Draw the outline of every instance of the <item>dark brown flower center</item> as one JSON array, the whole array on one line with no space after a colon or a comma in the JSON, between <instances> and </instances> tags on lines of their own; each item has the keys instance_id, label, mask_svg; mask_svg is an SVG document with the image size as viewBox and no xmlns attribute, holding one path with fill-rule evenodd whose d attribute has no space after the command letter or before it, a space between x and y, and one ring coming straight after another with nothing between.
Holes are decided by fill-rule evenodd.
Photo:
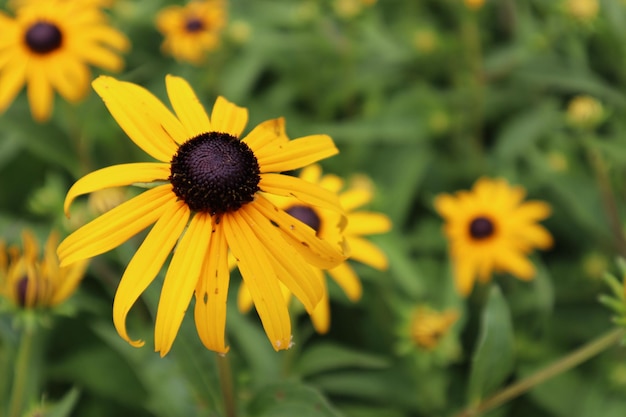
<instances>
[{"instance_id":1,"label":"dark brown flower center","mask_svg":"<svg viewBox=\"0 0 626 417\"><path fill-rule=\"evenodd\" d=\"M480 216L473 219L469 226L469 232L472 238L478 240L485 239L493 235L495 231L495 226L493 222L489 218Z\"/></svg>"},{"instance_id":2,"label":"dark brown flower center","mask_svg":"<svg viewBox=\"0 0 626 417\"><path fill-rule=\"evenodd\" d=\"M52 23L40 21L30 26L25 35L25 43L32 52L43 55L51 52L57 49L61 46L63 39L62 33L58 27Z\"/></svg>"},{"instance_id":3,"label":"dark brown flower center","mask_svg":"<svg viewBox=\"0 0 626 417\"><path fill-rule=\"evenodd\" d=\"M221 214L237 210L243 205L252 201L255 193L259 190L260 171L257 159L251 149L242 141L226 133L211 132L202 134L193 138L181 145L171 162L171 173L169 179L173 186L173 192L194 211L216 214Z\"/></svg>"},{"instance_id":4,"label":"dark brown flower center","mask_svg":"<svg viewBox=\"0 0 626 417\"><path fill-rule=\"evenodd\" d=\"M294 205L285 210L289 214L307 225L313 229L317 234L321 225L321 219L313 209L307 206L301 205Z\"/></svg>"},{"instance_id":5,"label":"dark brown flower center","mask_svg":"<svg viewBox=\"0 0 626 417\"><path fill-rule=\"evenodd\" d=\"M18 280L16 284L16 288L17 302L20 307L25 307L27 303L27 295L29 280L27 276L23 276Z\"/></svg>"},{"instance_id":6,"label":"dark brown flower center","mask_svg":"<svg viewBox=\"0 0 626 417\"><path fill-rule=\"evenodd\" d=\"M194 17L189 17L185 22L185 30L190 33L193 33L201 31L205 28L205 24L204 23L201 19Z\"/></svg>"}]
</instances>

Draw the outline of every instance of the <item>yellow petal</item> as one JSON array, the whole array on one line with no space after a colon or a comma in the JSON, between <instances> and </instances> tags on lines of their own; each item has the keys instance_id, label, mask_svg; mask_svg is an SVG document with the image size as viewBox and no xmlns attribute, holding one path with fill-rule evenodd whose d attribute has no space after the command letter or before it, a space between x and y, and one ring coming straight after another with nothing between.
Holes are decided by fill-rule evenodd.
<instances>
[{"instance_id":1,"label":"yellow petal","mask_svg":"<svg viewBox=\"0 0 626 417\"><path fill-rule=\"evenodd\" d=\"M455 214L458 213L458 204L456 198L448 194L440 194L435 197L434 202L434 206L439 215L445 218L454 218Z\"/></svg>"},{"instance_id":2,"label":"yellow petal","mask_svg":"<svg viewBox=\"0 0 626 417\"><path fill-rule=\"evenodd\" d=\"M223 229L220 225L214 225L213 231L202 272L195 293L195 308L194 313L197 331L201 340L206 348L219 353L224 353L228 351L225 341L226 312L230 273L228 266L228 248Z\"/></svg>"},{"instance_id":3,"label":"yellow petal","mask_svg":"<svg viewBox=\"0 0 626 417\"><path fill-rule=\"evenodd\" d=\"M178 118L185 128L189 138L193 138L203 133L207 133L211 131L211 126L208 115L191 87L183 78L167 75L166 80L167 90L169 98Z\"/></svg>"},{"instance_id":4,"label":"yellow petal","mask_svg":"<svg viewBox=\"0 0 626 417\"><path fill-rule=\"evenodd\" d=\"M261 195L258 195L253 203L260 212L276 224L280 228L282 235L294 248L297 252L313 265L320 268L327 269L333 268L346 259L344 252L344 242L329 242L318 238L313 230L303 223L279 209Z\"/></svg>"},{"instance_id":5,"label":"yellow petal","mask_svg":"<svg viewBox=\"0 0 626 417\"><path fill-rule=\"evenodd\" d=\"M261 172L283 172L303 167L339 153L330 137L325 135L314 135L286 142L267 153L262 150L254 152L258 160Z\"/></svg>"},{"instance_id":6,"label":"yellow petal","mask_svg":"<svg viewBox=\"0 0 626 417\"><path fill-rule=\"evenodd\" d=\"M502 248L498 258L496 261L496 265L499 270L505 271L510 273L521 280L530 280L534 278L535 274L535 270L534 266L523 253L507 248Z\"/></svg>"},{"instance_id":7,"label":"yellow petal","mask_svg":"<svg viewBox=\"0 0 626 417\"><path fill-rule=\"evenodd\" d=\"M372 243L365 239L353 236L347 238L350 249L350 259L361 262L374 268L380 270L386 270L388 267L388 262L387 257L384 252Z\"/></svg>"},{"instance_id":8,"label":"yellow petal","mask_svg":"<svg viewBox=\"0 0 626 417\"><path fill-rule=\"evenodd\" d=\"M515 218L521 221L537 221L542 220L550 216L552 210L549 204L541 201L529 201L520 205L515 211Z\"/></svg>"},{"instance_id":9,"label":"yellow petal","mask_svg":"<svg viewBox=\"0 0 626 417\"><path fill-rule=\"evenodd\" d=\"M266 333L273 347L276 351L290 348L291 340L291 324L286 302L282 294L279 282L263 247L259 247L259 243L251 228L238 211L223 215L222 222L228 244L237 261L238 266L249 290Z\"/></svg>"},{"instance_id":10,"label":"yellow petal","mask_svg":"<svg viewBox=\"0 0 626 417\"><path fill-rule=\"evenodd\" d=\"M474 262L470 259L466 258L454 258L453 263L454 279L457 290L462 296L467 296L471 293L476 277L476 270Z\"/></svg>"},{"instance_id":11,"label":"yellow petal","mask_svg":"<svg viewBox=\"0 0 626 417\"><path fill-rule=\"evenodd\" d=\"M143 341L131 339L127 333L126 324L126 318L133 305L157 275L179 238L188 222L190 212L187 206L180 201L171 200L166 206L162 214L144 240L129 263L119 283L115 296L113 306L113 319L114 325L119 335L130 344L136 347L143 345Z\"/></svg>"},{"instance_id":12,"label":"yellow petal","mask_svg":"<svg viewBox=\"0 0 626 417\"><path fill-rule=\"evenodd\" d=\"M71 296L76 290L84 276L86 270L89 263L88 260L82 260L62 269L61 267L60 274L61 279L50 299L49 305L52 307L61 303Z\"/></svg>"},{"instance_id":13,"label":"yellow petal","mask_svg":"<svg viewBox=\"0 0 626 417\"><path fill-rule=\"evenodd\" d=\"M188 138L182 125L166 107L153 95L142 87L131 83L121 82L111 77L101 76L92 82L93 88L102 99L113 117L133 142L148 154L160 161L169 163L178 148L177 143L182 143Z\"/></svg>"},{"instance_id":14,"label":"yellow petal","mask_svg":"<svg viewBox=\"0 0 626 417\"><path fill-rule=\"evenodd\" d=\"M368 189L362 188L352 188L340 194L339 197L341 205L346 212L350 212L372 201L373 195L372 191Z\"/></svg>"},{"instance_id":15,"label":"yellow petal","mask_svg":"<svg viewBox=\"0 0 626 417\"><path fill-rule=\"evenodd\" d=\"M240 107L219 96L214 105L210 119L212 131L217 132L226 133L238 138L241 134L247 123L248 119L248 111L246 108Z\"/></svg>"},{"instance_id":16,"label":"yellow petal","mask_svg":"<svg viewBox=\"0 0 626 417\"><path fill-rule=\"evenodd\" d=\"M108 70L114 72L118 72L123 69L125 64L124 61L117 52L115 52L108 48L93 43L81 51L81 56L85 62L93 66Z\"/></svg>"},{"instance_id":17,"label":"yellow petal","mask_svg":"<svg viewBox=\"0 0 626 417\"><path fill-rule=\"evenodd\" d=\"M166 203L176 198L172 192L171 185L167 184L147 191L116 207L75 231L60 244L57 253L61 261L61 266L68 265L76 261L98 255L116 247L153 223L159 218L163 211Z\"/></svg>"},{"instance_id":18,"label":"yellow petal","mask_svg":"<svg viewBox=\"0 0 626 417\"><path fill-rule=\"evenodd\" d=\"M167 180L170 174L170 165L159 163L131 163L107 167L93 172L79 179L70 189L67 194L64 205L65 214L69 216L69 208L74 199L78 196L88 193L107 188L128 185L135 183L148 183L161 180Z\"/></svg>"},{"instance_id":19,"label":"yellow petal","mask_svg":"<svg viewBox=\"0 0 626 417\"><path fill-rule=\"evenodd\" d=\"M322 299L318 304L312 314L310 314L311 320L314 327L317 333L322 334L326 334L330 327L330 303L327 290L326 290Z\"/></svg>"},{"instance_id":20,"label":"yellow petal","mask_svg":"<svg viewBox=\"0 0 626 417\"><path fill-rule=\"evenodd\" d=\"M337 195L314 184L309 183L299 178L281 174L266 173L261 175L259 187L262 191L273 194L289 197L294 197L304 203L310 205L328 209L337 212L343 212Z\"/></svg>"},{"instance_id":21,"label":"yellow petal","mask_svg":"<svg viewBox=\"0 0 626 417\"><path fill-rule=\"evenodd\" d=\"M344 232L348 235L367 235L384 233L389 231L392 226L390 219L385 215L381 213L360 211L362 212L354 212L348 214L348 224Z\"/></svg>"},{"instance_id":22,"label":"yellow petal","mask_svg":"<svg viewBox=\"0 0 626 417\"><path fill-rule=\"evenodd\" d=\"M63 62L58 65L51 65L48 71L50 81L62 97L71 102L75 102L81 99L85 96L89 89L90 72L87 66L77 59L68 57Z\"/></svg>"},{"instance_id":23,"label":"yellow petal","mask_svg":"<svg viewBox=\"0 0 626 417\"><path fill-rule=\"evenodd\" d=\"M299 177L305 181L312 183L317 184L319 183L322 176L322 167L318 164L312 164L301 169Z\"/></svg>"},{"instance_id":24,"label":"yellow petal","mask_svg":"<svg viewBox=\"0 0 626 417\"><path fill-rule=\"evenodd\" d=\"M362 294L362 285L357 275L347 261L334 268L327 271L334 280L342 289L349 299L353 302L359 300Z\"/></svg>"},{"instance_id":25,"label":"yellow petal","mask_svg":"<svg viewBox=\"0 0 626 417\"><path fill-rule=\"evenodd\" d=\"M34 64L29 68L27 94L32 114L34 119L40 122L47 121L50 117L53 105L53 92L52 87L47 77L43 67Z\"/></svg>"},{"instance_id":26,"label":"yellow petal","mask_svg":"<svg viewBox=\"0 0 626 417\"><path fill-rule=\"evenodd\" d=\"M283 239L278 229L264 216L256 209L255 205L246 205L240 211L242 217L250 225L259 242L267 249L269 259L279 279L303 304L308 312L312 312L322 296L324 290L323 281L290 244Z\"/></svg>"},{"instance_id":27,"label":"yellow petal","mask_svg":"<svg viewBox=\"0 0 626 417\"><path fill-rule=\"evenodd\" d=\"M239 288L237 299L237 305L240 312L245 313L249 312L253 305L253 301L249 291L246 286L245 282L241 282Z\"/></svg>"},{"instance_id":28,"label":"yellow petal","mask_svg":"<svg viewBox=\"0 0 626 417\"><path fill-rule=\"evenodd\" d=\"M5 111L13 101L25 83L27 60L16 59L15 61L5 67L1 67L0 76L0 113Z\"/></svg>"},{"instance_id":29,"label":"yellow petal","mask_svg":"<svg viewBox=\"0 0 626 417\"><path fill-rule=\"evenodd\" d=\"M248 145L255 154L263 150L266 146L273 145L277 146L288 141L289 140L285 133L285 122L283 118L274 119L268 120L256 126L242 141Z\"/></svg>"},{"instance_id":30,"label":"yellow petal","mask_svg":"<svg viewBox=\"0 0 626 417\"><path fill-rule=\"evenodd\" d=\"M211 237L212 221L209 215L197 213L192 219L187 230L178 244L165 278L159 302L155 326L155 351L160 353L161 357L165 356L170 350L189 304L198 281L205 258Z\"/></svg>"}]
</instances>

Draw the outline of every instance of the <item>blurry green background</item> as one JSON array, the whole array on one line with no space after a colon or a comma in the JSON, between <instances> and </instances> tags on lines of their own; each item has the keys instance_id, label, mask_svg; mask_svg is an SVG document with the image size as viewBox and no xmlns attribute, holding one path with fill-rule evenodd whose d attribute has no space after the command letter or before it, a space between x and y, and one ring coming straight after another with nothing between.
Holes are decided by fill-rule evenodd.
<instances>
[{"instance_id":1,"label":"blurry green background","mask_svg":"<svg viewBox=\"0 0 626 417\"><path fill-rule=\"evenodd\" d=\"M113 25L130 37L132 49L126 56L126 70L117 76L144 86L166 101L164 75L185 76L208 109L218 94L250 110L248 129L265 120L284 115L290 138L319 133L331 134L341 153L323 162L325 171L349 178L354 174L370 175L378 191L370 209L387 213L395 224L391 233L371 238L387 252L391 266L385 273L355 264L365 289L362 300L354 305L332 284L332 325L328 335L315 335L307 316L295 312L294 349L275 354L254 314L243 315L236 310L237 275L233 276L227 328L239 416L327 416L368 417L451 416L610 329L612 313L596 301L607 290L601 278L606 269L613 271L615 257L626 254L623 243L626 153L626 2L618 0L487 0L483 7L470 8L461 0L380 0L371 6L347 0L232 0L221 46L200 66L183 65L160 53L161 36L154 27L154 16L171 1L117 0L108 11ZM136 350L118 337L111 323L111 305L116 286L127 263L141 241L142 235L93 260L82 286L61 315L49 322L38 346L42 350L40 404L57 404L49 415L90 417L131 416L224 416L214 354L202 348L191 317L187 317L170 353L163 360L153 351L151 338L160 282L155 282L129 316L130 333L146 340L146 346ZM33 228L42 242L53 226L65 235L94 216L83 197L70 221L61 210L65 193L75 180L94 169L126 162L148 160L117 125L94 92L77 106L57 98L51 122L39 125L32 120L24 92L0 118L0 229L3 240L18 244L22 228ZM482 175L504 178L527 189L529 197L551 203L554 214L544 223L556 239L553 250L532 255L539 272L535 280L526 284L508 276L496 276L492 285L479 287L465 300L454 291L445 239L431 201L437 193L468 189ZM488 414L494 416L577 417L623 417L626 413L626 351L615 348ZM425 304L439 310L456 309L461 317L433 351L412 344L408 324L414 307ZM0 378L7 376L0 392L8 390L17 337L11 314L0 315ZM593 120L567 111L572 98L587 94L600 102L602 115ZM611 223L599 182L610 185L616 199L619 224ZM585 14L575 4L598 4L598 11Z\"/></svg>"}]
</instances>

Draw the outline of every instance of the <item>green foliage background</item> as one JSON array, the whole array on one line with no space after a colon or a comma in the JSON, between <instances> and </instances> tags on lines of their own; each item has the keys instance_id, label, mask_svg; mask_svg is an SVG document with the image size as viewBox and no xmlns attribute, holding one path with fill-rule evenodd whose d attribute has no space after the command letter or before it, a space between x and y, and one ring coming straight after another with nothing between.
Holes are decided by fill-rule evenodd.
<instances>
[{"instance_id":1,"label":"green foliage background","mask_svg":"<svg viewBox=\"0 0 626 417\"><path fill-rule=\"evenodd\" d=\"M232 0L221 48L198 67L181 64L160 53L161 36L154 27L155 14L170 1L118 0L107 13L133 44L119 78L141 84L165 101L164 74L185 76L209 109L218 93L251 111L248 129L262 121L284 115L291 138L325 132L333 137L341 154L323 162L324 170L347 177L360 172L372 177L378 191L370 209L387 213L395 224L392 232L372 239L388 253L391 268L383 273L356 264L364 285L363 300L353 305L332 286L332 327L329 335L315 335L307 317L294 311L294 349L275 354L254 315L241 315L234 306L238 277L234 277L228 315L229 359L240 417L327 416L364 417L452 416L610 329L611 312L596 301L606 288L599 278L617 255L626 255L623 237L626 157L626 2L602 0L598 16L585 21L570 16L561 0L488 0L484 7L471 12L461 0L382 0L352 16L340 16L331 0ZM50 416L225 416L214 354L202 348L191 317L187 317L170 354L162 359L150 349L160 282L153 284L130 315L130 332L146 340L146 347L134 349L117 336L111 322L111 305L117 283L141 236L93 260L82 286L62 314L49 321L36 346L43 359L32 367L41 385L33 388L32 405L45 404ZM94 92L76 107L57 99L52 121L38 126L31 118L24 92L0 118L0 228L2 239L16 244L24 226L34 229L42 241L53 227L67 234L91 217L83 198L70 222L63 215L62 204L66 190L81 176L100 167L148 159L122 132ZM529 284L498 275L492 285L477 287L469 299L461 299L454 291L441 223L431 204L437 193L467 189L482 175L505 178L526 188L530 197L550 202L554 214L545 223L557 242L552 250L532 256L539 275ZM626 411L624 349L613 349L492 412L489 416L584 417L622 417ZM411 344L408 322L412 309L419 304L459 310L461 318L432 353ZM0 405L7 401L18 337L12 315L0 315ZM595 128L577 128L568 123L566 108L571 99L584 93L601 101L607 117ZM615 198L617 218L611 217L604 185Z\"/></svg>"}]
</instances>

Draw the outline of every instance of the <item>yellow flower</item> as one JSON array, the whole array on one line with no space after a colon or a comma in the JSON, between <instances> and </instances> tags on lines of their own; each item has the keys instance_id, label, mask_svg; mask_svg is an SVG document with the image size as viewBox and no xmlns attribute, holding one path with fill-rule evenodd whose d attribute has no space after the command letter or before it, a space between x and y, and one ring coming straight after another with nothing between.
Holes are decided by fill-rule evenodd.
<instances>
[{"instance_id":1,"label":"yellow flower","mask_svg":"<svg viewBox=\"0 0 626 417\"><path fill-rule=\"evenodd\" d=\"M104 15L99 9L80 2L57 0L51 0L44 2L30 2L17 10L15 19L10 17L0 11L0 25L2 32L0 39L0 113L4 112L12 102L23 86L27 84L27 93L32 115L38 122L49 119L53 105L53 91L56 90L62 97L71 102L77 102L87 93L91 76L88 65L92 65L112 71L119 71L123 66L123 61L115 51L126 51L129 47L128 39L119 32L108 26Z\"/></svg>"},{"instance_id":2,"label":"yellow flower","mask_svg":"<svg viewBox=\"0 0 626 417\"><path fill-rule=\"evenodd\" d=\"M2 295L17 307L30 309L55 307L73 294L78 286L83 276L87 265L86 261L78 262L68 267L60 267L55 251L59 238L56 232L51 233L45 246L43 258L39 258L39 246L33 233L27 230L22 233L23 247L21 254L18 247L12 247L7 250L5 242L0 240L0 290Z\"/></svg>"},{"instance_id":3,"label":"yellow flower","mask_svg":"<svg viewBox=\"0 0 626 417\"><path fill-rule=\"evenodd\" d=\"M459 313L455 310L450 309L443 312L438 311L424 305L417 306L413 313L410 326L411 337L416 346L426 350L432 350L436 348L441 340L448 332L451 327L455 324L459 317Z\"/></svg>"},{"instance_id":4,"label":"yellow flower","mask_svg":"<svg viewBox=\"0 0 626 417\"><path fill-rule=\"evenodd\" d=\"M565 0L565 9L568 14L572 17L581 21L589 21L595 18L599 11L600 6L598 0Z\"/></svg>"},{"instance_id":5,"label":"yellow flower","mask_svg":"<svg viewBox=\"0 0 626 417\"><path fill-rule=\"evenodd\" d=\"M227 256L231 250L251 294L268 337L276 351L290 347L291 330L288 310L278 282L284 283L311 312L323 295L324 288L310 263L318 267L333 268L346 258L341 251L340 229L332 242L319 239L312 230L272 204L264 194L290 195L312 204L339 211L339 201L332 193L305 181L277 173L299 168L338 153L332 139L325 135L313 135L291 141L285 136L283 118L265 121L239 141L248 119L248 111L219 96L209 117L188 83L180 77L166 76L167 91L175 115L143 87L102 75L92 83L94 88L120 126L139 147L160 162L134 163L111 166L91 173L77 181L68 192L65 203L66 214L76 196L110 187L151 183L155 186L109 211L73 233L60 244L58 253L63 265L103 253L116 247L153 223L153 227L126 268L118 287L113 306L114 324L120 336L136 347L144 342L131 340L126 329L127 314L140 295L154 279L171 251L176 247L165 277L155 323L155 350L164 355L170 350L191 298L195 294L195 322L200 337L206 348L219 352L227 352L224 336L229 275Z\"/></svg>"},{"instance_id":6,"label":"yellow flower","mask_svg":"<svg viewBox=\"0 0 626 417\"><path fill-rule=\"evenodd\" d=\"M377 0L335 0L333 4L334 9L336 14L341 17L347 19L352 18L360 13L364 7L371 6L375 4Z\"/></svg>"},{"instance_id":7,"label":"yellow flower","mask_svg":"<svg viewBox=\"0 0 626 417\"><path fill-rule=\"evenodd\" d=\"M471 9L476 10L480 8L484 5L485 1L486 0L464 0L465 6Z\"/></svg>"},{"instance_id":8,"label":"yellow flower","mask_svg":"<svg viewBox=\"0 0 626 417\"><path fill-rule=\"evenodd\" d=\"M551 209L548 204L538 201L521 202L525 196L525 190L518 186L512 187L503 179L480 178L474 185L472 191L458 191L455 196L444 194L437 196L435 200L435 208L446 221L444 229L448 239L456 286L461 294L468 295L472 290L476 277L482 282L490 281L492 272L508 272L522 280L531 280L535 274L535 267L526 257L535 247L545 249L552 245L552 238L548 231L536 222L549 217Z\"/></svg>"},{"instance_id":9,"label":"yellow flower","mask_svg":"<svg viewBox=\"0 0 626 417\"><path fill-rule=\"evenodd\" d=\"M205 57L205 53L216 49L220 42L220 33L226 23L226 7L224 1L220 0L190 1L185 7L176 5L167 7L160 11L156 20L156 26L165 38L162 44L162 51L171 55L177 60L189 62L193 64L199 64Z\"/></svg>"},{"instance_id":10,"label":"yellow flower","mask_svg":"<svg viewBox=\"0 0 626 417\"><path fill-rule=\"evenodd\" d=\"M580 95L573 98L569 103L567 109L567 121L572 126L580 128L594 128L601 123L605 116L604 108L598 100L590 96L584 95Z\"/></svg>"},{"instance_id":11,"label":"yellow flower","mask_svg":"<svg viewBox=\"0 0 626 417\"><path fill-rule=\"evenodd\" d=\"M377 247L363 237L368 235L384 233L391 229L391 222L387 216L381 213L356 210L372 200L373 196L372 186L368 179L363 179L341 193L345 183L335 175L323 175L320 165L312 165L302 170L300 178L306 181L320 186L338 195L342 208L346 211L347 225L344 231L345 240L351 251L351 259L359 261L379 270L385 270L388 266L387 256ZM292 198L285 198L275 197L271 200L291 215L311 227L320 238L326 239L334 233L337 223L341 221L336 212L302 203ZM351 301L356 301L361 298L362 288L358 277L347 261L333 268L327 269L328 274L340 287ZM324 333L328 331L330 323L330 308L327 290L322 299L311 315L312 322L317 332ZM245 311L251 309L252 302L246 287L242 286L239 293L238 303L240 310ZM323 279L323 269L317 269L316 273Z\"/></svg>"}]
</instances>

